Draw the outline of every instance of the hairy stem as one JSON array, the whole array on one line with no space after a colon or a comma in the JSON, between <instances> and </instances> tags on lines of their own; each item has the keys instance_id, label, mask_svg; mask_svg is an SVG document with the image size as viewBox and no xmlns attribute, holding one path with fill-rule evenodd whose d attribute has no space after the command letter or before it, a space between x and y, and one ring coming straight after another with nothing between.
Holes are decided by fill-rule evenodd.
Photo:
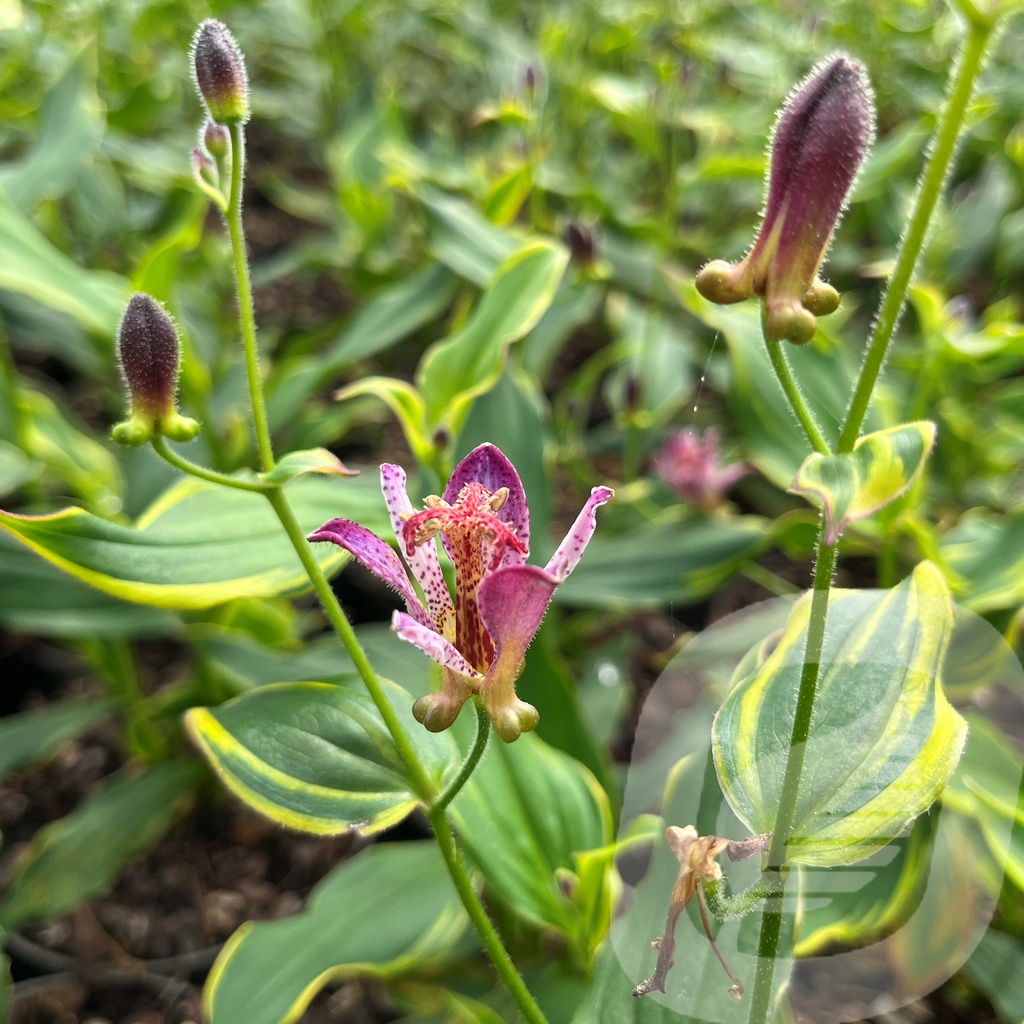
<instances>
[{"instance_id":1,"label":"hairy stem","mask_svg":"<svg viewBox=\"0 0 1024 1024\"><path fill-rule=\"evenodd\" d=\"M215 484L251 492L266 493L273 489L274 485L267 484L254 480L247 480L204 467L180 455L172 449L162 435L154 435L150 441L152 447L159 456L176 468L187 474Z\"/></svg>"},{"instance_id":2,"label":"hairy stem","mask_svg":"<svg viewBox=\"0 0 1024 1024\"><path fill-rule=\"evenodd\" d=\"M274 460L259 363L259 354L250 276L242 220L242 182L244 174L245 152L244 126L237 122L230 125L231 145L231 170L228 208L225 216L231 244L238 294L247 376L260 461L265 472L274 468Z\"/></svg>"},{"instance_id":3,"label":"hairy stem","mask_svg":"<svg viewBox=\"0 0 1024 1024\"><path fill-rule=\"evenodd\" d=\"M838 453L850 452L859 436L876 382L881 370L904 303L908 286L924 245L931 219L951 169L957 141L963 129L966 112L978 77L985 64L988 45L992 37L992 25L971 21L947 89L947 99L937 125L930 157L921 178L912 213L898 253L895 265L886 287L837 448Z\"/></svg>"},{"instance_id":4,"label":"hairy stem","mask_svg":"<svg viewBox=\"0 0 1024 1024\"><path fill-rule=\"evenodd\" d=\"M910 280L922 250L931 219L946 182L974 86L983 67L993 27L972 21L947 87L947 99L937 126L931 155L922 176L911 217L883 298L836 450L839 454L852 451L864 422L868 406L902 310ZM766 868L779 877L778 897L770 899L762 915L757 967L748 1020L753 1024L767 1024L772 1014L771 997L782 937L782 898L787 877L786 849L792 827L820 668L830 588L836 560L836 546L824 544L824 517L821 522L806 645L790 747L774 834Z\"/></svg>"},{"instance_id":5,"label":"hairy stem","mask_svg":"<svg viewBox=\"0 0 1024 1024\"><path fill-rule=\"evenodd\" d=\"M477 894L457 848L445 811L435 806L429 812L429 818L451 876L465 908L497 971L515 1000L525 1020L532 1024L548 1024L547 1020L516 969L500 937Z\"/></svg>"},{"instance_id":6,"label":"hairy stem","mask_svg":"<svg viewBox=\"0 0 1024 1024\"><path fill-rule=\"evenodd\" d=\"M529 1024L548 1024L543 1015L524 984L472 884L459 855L444 808L473 771L488 735L477 736L478 755L468 770L464 763L457 776L458 788L449 787L439 799L445 803L435 804L436 788L389 699L315 555L282 488L263 489L304 568L327 617L341 641L380 714L407 771L413 789L429 809L428 813L450 874L464 906L496 968ZM244 165L244 128L239 124L231 125L231 185L226 219L232 247L248 379L260 460L265 473L275 466L260 372L255 317L242 222L241 184Z\"/></svg>"},{"instance_id":7,"label":"hairy stem","mask_svg":"<svg viewBox=\"0 0 1024 1024\"><path fill-rule=\"evenodd\" d=\"M768 900L762 914L757 963L749 1017L751 1024L767 1024L771 1015L771 997L783 923L783 900L788 873L786 868L787 850L803 768L820 671L820 661L824 643L830 587L836 562L836 545L827 545L820 537L814 577L806 643L789 750L783 779L781 797L766 865L766 877L774 875L777 881L770 884L777 894Z\"/></svg>"},{"instance_id":8,"label":"hairy stem","mask_svg":"<svg viewBox=\"0 0 1024 1024\"><path fill-rule=\"evenodd\" d=\"M476 704L477 720L477 733L472 747L456 775L433 803L434 810L444 810L458 794L472 775L484 753L490 736L490 718L483 704L477 700Z\"/></svg>"},{"instance_id":9,"label":"hairy stem","mask_svg":"<svg viewBox=\"0 0 1024 1024\"><path fill-rule=\"evenodd\" d=\"M765 314L762 308L762 332L770 360L777 379L788 400L794 414L801 425L810 443L816 452L825 455L831 454L830 448L818 424L806 403L802 393L793 375L780 341L771 339L765 330Z\"/></svg>"}]
</instances>

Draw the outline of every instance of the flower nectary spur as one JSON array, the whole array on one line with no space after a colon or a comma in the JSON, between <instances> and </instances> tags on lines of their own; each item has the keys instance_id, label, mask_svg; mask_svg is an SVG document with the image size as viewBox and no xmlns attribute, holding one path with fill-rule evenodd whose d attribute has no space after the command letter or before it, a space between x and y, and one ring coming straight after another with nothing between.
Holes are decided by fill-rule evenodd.
<instances>
[{"instance_id":1,"label":"flower nectary spur","mask_svg":"<svg viewBox=\"0 0 1024 1024\"><path fill-rule=\"evenodd\" d=\"M392 626L400 637L418 647L443 668L440 690L415 702L413 715L432 732L450 728L467 699L478 695L500 737L509 743L536 726L539 717L535 707L519 699L514 689L527 648L535 635L555 590L577 564L596 527L596 508L614 496L609 487L596 487L566 537L544 568L525 564L529 549L529 513L523 485L512 463L493 445L483 444L458 464L441 496L428 496L424 509L415 512L406 490L406 475L398 465L381 466L382 488L400 550L423 595L422 601L401 560L386 542L350 519L333 519L309 536L311 541L330 541L345 549L404 598L407 612L395 611ZM455 569L455 601L444 578L434 539L439 534Z\"/></svg>"}]
</instances>

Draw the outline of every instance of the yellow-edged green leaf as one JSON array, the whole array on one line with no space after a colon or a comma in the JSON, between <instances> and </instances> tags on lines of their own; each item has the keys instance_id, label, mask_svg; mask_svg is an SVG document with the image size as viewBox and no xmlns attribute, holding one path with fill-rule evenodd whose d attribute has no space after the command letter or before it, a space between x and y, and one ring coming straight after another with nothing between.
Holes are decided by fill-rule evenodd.
<instances>
[{"instance_id":1,"label":"yellow-edged green leaf","mask_svg":"<svg viewBox=\"0 0 1024 1024\"><path fill-rule=\"evenodd\" d=\"M952 625L952 601L939 570L925 561L903 583L889 591L834 590L831 594L817 693L789 845L790 861L826 866L858 861L886 844L940 795L957 764L966 734L966 723L952 708L940 687L940 672ZM788 755L810 612L810 594L793 606L781 640L764 662L732 690L715 719L714 761L725 793L735 812L755 834L774 830Z\"/></svg>"},{"instance_id":2,"label":"yellow-edged green leaf","mask_svg":"<svg viewBox=\"0 0 1024 1024\"><path fill-rule=\"evenodd\" d=\"M187 479L172 487L141 516L134 527L111 522L74 508L42 516L21 516L0 511L0 527L53 564L111 596L138 603L177 609L200 609L240 597L271 596L301 592L309 587L307 575L264 496ZM376 480L366 477L343 481L312 476L296 480L287 491L303 530L309 533L331 518L344 515L384 531L388 527ZM343 562L343 554L319 545L316 554L325 571L332 572Z\"/></svg>"},{"instance_id":3,"label":"yellow-edged green leaf","mask_svg":"<svg viewBox=\"0 0 1024 1024\"><path fill-rule=\"evenodd\" d=\"M556 882L556 872L577 875L576 854L608 845L611 841L611 815L607 796L589 770L576 760L544 743L534 735L526 735L514 744L494 744L470 780L451 806L467 851L483 872L489 887L517 913L538 924L566 933L584 951L591 949L601 937L586 934L587 916ZM595 893L586 893L587 900L593 900Z\"/></svg>"},{"instance_id":4,"label":"yellow-edged green leaf","mask_svg":"<svg viewBox=\"0 0 1024 1024\"><path fill-rule=\"evenodd\" d=\"M271 471L259 475L265 483L283 485L302 475L309 474L317 474L339 476L354 476L359 472L348 469L333 453L323 448L316 448L307 450L291 452L282 457Z\"/></svg>"},{"instance_id":5,"label":"yellow-edged green leaf","mask_svg":"<svg viewBox=\"0 0 1024 1024\"><path fill-rule=\"evenodd\" d=\"M568 253L562 246L551 242L533 242L523 246L500 264L468 323L454 335L432 347L424 357L417 374L417 382L425 404L427 422L433 426L445 424L454 436L461 430L473 399L493 387L501 375L508 347L531 330L550 305L568 260Z\"/></svg>"},{"instance_id":6,"label":"yellow-edged green leaf","mask_svg":"<svg viewBox=\"0 0 1024 1024\"><path fill-rule=\"evenodd\" d=\"M952 574L951 583L959 603L979 614L1018 605L1024 600L1024 514L1001 516L981 511L972 511L964 516L942 539L940 548L943 564Z\"/></svg>"},{"instance_id":7,"label":"yellow-edged green leaf","mask_svg":"<svg viewBox=\"0 0 1024 1024\"><path fill-rule=\"evenodd\" d=\"M351 828L363 834L375 833L405 818L418 803L394 744L371 698L363 688L315 682L271 684L245 694L217 708L193 708L185 718L192 737L228 788L259 812L286 826L319 834L335 834ZM412 697L393 683L386 683L387 694L428 770L437 781L457 754L451 734L429 734L411 718Z\"/></svg>"},{"instance_id":8,"label":"yellow-edged green leaf","mask_svg":"<svg viewBox=\"0 0 1024 1024\"><path fill-rule=\"evenodd\" d=\"M466 917L435 842L380 844L341 864L316 886L303 913L283 920L246 923L233 934L215 963L204 991L204 1007L209 1024L286 1024L298 1020L317 992L326 985L357 974L391 978L414 968L420 970L442 959L465 929Z\"/></svg>"},{"instance_id":9,"label":"yellow-edged green leaf","mask_svg":"<svg viewBox=\"0 0 1024 1024\"><path fill-rule=\"evenodd\" d=\"M21 449L5 441L0 440L0 496L8 494L16 489L27 481L38 475L42 468L41 465L33 463Z\"/></svg>"},{"instance_id":10,"label":"yellow-edged green leaf","mask_svg":"<svg viewBox=\"0 0 1024 1024\"><path fill-rule=\"evenodd\" d=\"M60 914L109 889L123 865L149 848L162 836L179 812L183 798L198 776L198 765L193 761L175 761L151 767L140 774L124 770L105 782L102 789L69 815L41 829L17 859L4 901L0 907L0 926L10 930Z\"/></svg>"},{"instance_id":11,"label":"yellow-edged green leaf","mask_svg":"<svg viewBox=\"0 0 1024 1024\"><path fill-rule=\"evenodd\" d=\"M70 421L66 412L47 396L39 392L21 389L16 397L25 425L24 443L28 454L45 465L70 486L81 499L99 512L110 514L120 511L123 494L123 485L120 466L110 451Z\"/></svg>"},{"instance_id":12,"label":"yellow-edged green leaf","mask_svg":"<svg viewBox=\"0 0 1024 1024\"><path fill-rule=\"evenodd\" d=\"M50 308L70 315L82 326L96 333L113 337L127 296L127 281L109 272L83 270L55 248L19 210L4 189L0 186L0 288L23 294Z\"/></svg>"},{"instance_id":13,"label":"yellow-edged green leaf","mask_svg":"<svg viewBox=\"0 0 1024 1024\"><path fill-rule=\"evenodd\" d=\"M166 636L181 626L174 612L127 603L100 593L62 571L0 530L0 616L0 622L10 628L47 636L94 637Z\"/></svg>"},{"instance_id":14,"label":"yellow-edged green leaf","mask_svg":"<svg viewBox=\"0 0 1024 1024\"><path fill-rule=\"evenodd\" d=\"M858 439L851 453L835 455L811 454L802 464L789 488L790 492L804 496L813 504L824 510L826 525L825 541L834 545L849 523L865 518L887 505L902 493L920 473L935 440L935 425L929 421L918 421L866 435Z\"/></svg>"},{"instance_id":15,"label":"yellow-edged green leaf","mask_svg":"<svg viewBox=\"0 0 1024 1024\"><path fill-rule=\"evenodd\" d=\"M850 948L863 946L893 931L904 923L918 907L927 883L937 816L925 814L919 817L908 834L901 836L856 865L821 868L803 866L800 870L800 891L803 902L800 931L795 951L797 957L809 957L839 946Z\"/></svg>"},{"instance_id":16,"label":"yellow-edged green leaf","mask_svg":"<svg viewBox=\"0 0 1024 1024\"><path fill-rule=\"evenodd\" d=\"M418 390L407 382L386 377L370 377L337 391L333 397L341 401L364 395L371 395L379 398L386 403L398 419L410 448L420 462L429 464L434 455L434 447L427 425L424 401Z\"/></svg>"}]
</instances>

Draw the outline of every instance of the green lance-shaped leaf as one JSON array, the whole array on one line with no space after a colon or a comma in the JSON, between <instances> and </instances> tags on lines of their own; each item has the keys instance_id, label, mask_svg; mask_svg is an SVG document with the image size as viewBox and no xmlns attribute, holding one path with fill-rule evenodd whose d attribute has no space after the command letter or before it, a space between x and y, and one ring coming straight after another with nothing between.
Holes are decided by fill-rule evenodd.
<instances>
[{"instance_id":1,"label":"green lance-shaped leaf","mask_svg":"<svg viewBox=\"0 0 1024 1024\"><path fill-rule=\"evenodd\" d=\"M261 495L188 479L172 487L141 516L134 527L112 522L73 508L42 516L22 516L0 511L0 530L4 530L55 565L105 593L124 600L166 608L200 609L241 597L267 597L300 592L309 586L308 578L271 508ZM378 488L371 476L342 481L315 475L293 481L288 491L301 526L308 533L333 516L344 514L378 530L387 528L387 520L382 521ZM344 559L338 552L323 550L316 554L325 571L334 572Z\"/></svg>"},{"instance_id":2,"label":"green lance-shaped leaf","mask_svg":"<svg viewBox=\"0 0 1024 1024\"><path fill-rule=\"evenodd\" d=\"M831 595L816 698L788 848L789 861L825 866L856 862L885 845L939 796L957 765L966 734L966 724L949 703L940 687L940 672L952 625L952 604L948 589L937 568L925 561L903 583L891 590L834 590ZM793 607L781 640L764 662L732 690L716 717L713 738L715 765L724 791L734 811L754 833L772 832L781 797L806 642L811 600L808 594Z\"/></svg>"},{"instance_id":3,"label":"green lance-shaped leaf","mask_svg":"<svg viewBox=\"0 0 1024 1024\"><path fill-rule=\"evenodd\" d=\"M100 698L62 703L5 717L0 722L0 778L22 767L48 759L65 743L79 735L108 715L116 706L115 700Z\"/></svg>"},{"instance_id":4,"label":"green lance-shaped leaf","mask_svg":"<svg viewBox=\"0 0 1024 1024\"><path fill-rule=\"evenodd\" d=\"M454 436L461 430L474 398L490 390L500 377L508 347L531 330L550 305L567 263L568 253L561 245L548 242L533 242L516 251L499 266L473 315L462 330L431 348L422 362L416 379L425 403L428 422L433 425L445 424Z\"/></svg>"},{"instance_id":5,"label":"green lance-shaped leaf","mask_svg":"<svg viewBox=\"0 0 1024 1024\"><path fill-rule=\"evenodd\" d=\"M192 708L185 720L194 740L228 788L257 811L288 827L319 834L334 834L350 829L370 835L404 819L419 802L406 776L401 759L375 705L362 688L309 682L272 684L243 695L217 708ZM411 719L412 696L394 684L387 683L387 691L398 716L404 721L422 762L437 782L456 756L455 743L449 734L429 734Z\"/></svg>"},{"instance_id":6,"label":"green lance-shaped leaf","mask_svg":"<svg viewBox=\"0 0 1024 1024\"><path fill-rule=\"evenodd\" d=\"M414 968L420 970L444 957L466 927L466 917L436 845L431 842L380 844L341 864L314 888L305 912L284 920L246 923L233 934L215 963L204 992L204 1007L210 1024L287 1024L298 1019L321 987L358 974L392 978Z\"/></svg>"},{"instance_id":7,"label":"green lance-shaped leaf","mask_svg":"<svg viewBox=\"0 0 1024 1024\"><path fill-rule=\"evenodd\" d=\"M194 760L162 763L139 774L124 770L105 782L102 789L67 816L41 829L19 856L0 911L0 928L14 931L31 922L45 920L65 912L110 888L122 866L148 849L165 833L181 808L183 800L200 773Z\"/></svg>"},{"instance_id":8,"label":"green lance-shaped leaf","mask_svg":"<svg viewBox=\"0 0 1024 1024\"><path fill-rule=\"evenodd\" d=\"M127 282L110 272L83 270L51 244L29 219L23 215L4 189L0 186L0 288L25 295L47 307L69 315L83 327L97 334L110 336L114 334L126 294Z\"/></svg>"},{"instance_id":9,"label":"green lance-shaped leaf","mask_svg":"<svg viewBox=\"0 0 1024 1024\"><path fill-rule=\"evenodd\" d=\"M894 500L909 486L921 471L935 439L935 425L929 421L918 421L860 437L851 453L833 455L811 454L802 464L789 490L804 497L824 511L826 523L825 542L834 545L849 523L868 517Z\"/></svg>"}]
</instances>

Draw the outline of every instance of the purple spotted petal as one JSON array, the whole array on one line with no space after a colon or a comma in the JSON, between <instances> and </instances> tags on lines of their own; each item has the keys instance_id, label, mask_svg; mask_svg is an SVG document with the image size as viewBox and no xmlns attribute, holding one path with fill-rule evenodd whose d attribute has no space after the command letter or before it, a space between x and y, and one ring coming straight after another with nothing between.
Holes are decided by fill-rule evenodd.
<instances>
[{"instance_id":1,"label":"purple spotted petal","mask_svg":"<svg viewBox=\"0 0 1024 1024\"><path fill-rule=\"evenodd\" d=\"M402 513L411 514L414 510L406 489L406 474L401 467L391 464L381 465L381 485L395 534L410 569L422 588L435 625L443 622L454 610L451 596L440 566L435 541L431 540L417 547L411 557L407 553L401 539L401 531L404 524Z\"/></svg>"},{"instance_id":2,"label":"purple spotted petal","mask_svg":"<svg viewBox=\"0 0 1024 1024\"><path fill-rule=\"evenodd\" d=\"M482 680L483 676L471 667L464 657L456 648L433 629L420 623L410 616L395 610L392 619L392 628L400 638L414 645L435 662L461 676L476 680Z\"/></svg>"},{"instance_id":3,"label":"purple spotted petal","mask_svg":"<svg viewBox=\"0 0 1024 1024\"><path fill-rule=\"evenodd\" d=\"M389 545L366 528L347 519L337 518L329 522L308 536L309 541L326 541L334 543L347 551L375 575L396 590L404 599L409 612L418 621L429 627L431 623L430 615L422 605L408 577L404 565Z\"/></svg>"},{"instance_id":4,"label":"purple spotted petal","mask_svg":"<svg viewBox=\"0 0 1024 1024\"><path fill-rule=\"evenodd\" d=\"M495 646L495 658L487 679L500 683L514 684L520 662L539 627L546 610L559 581L548 572L535 566L515 566L499 570L484 578L478 587L477 598L481 618Z\"/></svg>"},{"instance_id":5,"label":"purple spotted petal","mask_svg":"<svg viewBox=\"0 0 1024 1024\"><path fill-rule=\"evenodd\" d=\"M520 478L514 466L498 448L491 444L482 444L469 453L456 467L444 491L443 499L453 505L462 487L471 482L479 482L493 493L502 487L508 487L509 495L505 504L495 515L513 529L528 551L530 538L529 512L525 492ZM521 565L526 561L526 556L507 548L501 566Z\"/></svg>"},{"instance_id":6,"label":"purple spotted petal","mask_svg":"<svg viewBox=\"0 0 1024 1024\"><path fill-rule=\"evenodd\" d=\"M545 568L559 583L569 575L578 563L596 528L596 508L608 501L615 495L611 488L601 486L593 489L589 499L568 533L550 560Z\"/></svg>"}]
</instances>

